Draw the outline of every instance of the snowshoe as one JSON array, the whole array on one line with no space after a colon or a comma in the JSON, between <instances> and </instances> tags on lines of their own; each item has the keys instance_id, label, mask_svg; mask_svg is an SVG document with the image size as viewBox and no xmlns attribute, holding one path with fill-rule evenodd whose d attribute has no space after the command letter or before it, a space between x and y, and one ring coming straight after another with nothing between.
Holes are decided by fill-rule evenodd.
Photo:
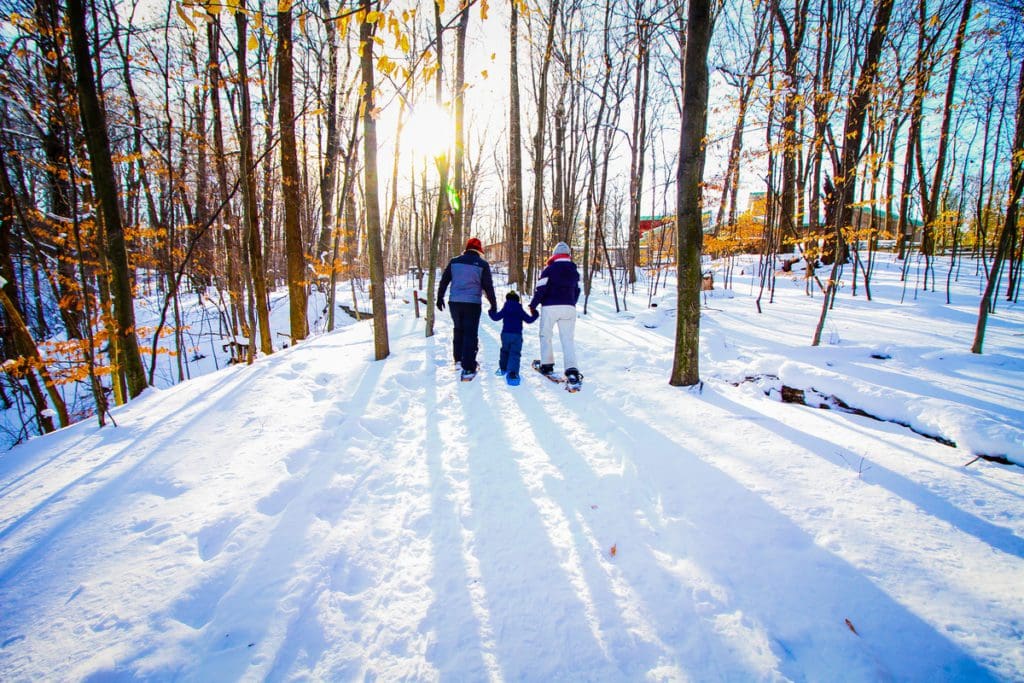
<instances>
[{"instance_id":1,"label":"snowshoe","mask_svg":"<svg viewBox=\"0 0 1024 683\"><path fill-rule=\"evenodd\" d=\"M557 383L563 383L565 379L554 374L553 368L553 364L542 364L540 360L534 360L532 363L532 368L551 381Z\"/></svg>"},{"instance_id":2,"label":"snowshoe","mask_svg":"<svg viewBox=\"0 0 1024 683\"><path fill-rule=\"evenodd\" d=\"M583 376L576 368L570 368L565 371L566 381L566 390L572 393L576 393L581 389Z\"/></svg>"},{"instance_id":3,"label":"snowshoe","mask_svg":"<svg viewBox=\"0 0 1024 683\"><path fill-rule=\"evenodd\" d=\"M476 371L470 371L462 370L460 378L462 382L468 382L473 380L476 375Z\"/></svg>"},{"instance_id":4,"label":"snowshoe","mask_svg":"<svg viewBox=\"0 0 1024 683\"><path fill-rule=\"evenodd\" d=\"M506 381L509 386L518 386L521 381L520 376L516 373L508 373L506 376Z\"/></svg>"},{"instance_id":5,"label":"snowshoe","mask_svg":"<svg viewBox=\"0 0 1024 683\"><path fill-rule=\"evenodd\" d=\"M495 375L499 377L506 376L506 371L500 368L495 371Z\"/></svg>"}]
</instances>

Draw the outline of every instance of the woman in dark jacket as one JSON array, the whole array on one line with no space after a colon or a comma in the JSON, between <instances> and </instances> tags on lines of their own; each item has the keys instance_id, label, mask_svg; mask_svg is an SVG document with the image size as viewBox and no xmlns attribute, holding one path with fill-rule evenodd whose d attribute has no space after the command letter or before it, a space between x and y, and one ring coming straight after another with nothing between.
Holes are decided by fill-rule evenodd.
<instances>
[{"instance_id":1,"label":"woman in dark jacket","mask_svg":"<svg viewBox=\"0 0 1024 683\"><path fill-rule=\"evenodd\" d=\"M551 375L554 371L553 332L557 324L565 369L564 374L571 385L579 386L581 377L577 365L574 338L576 315L575 307L580 295L579 274L576 264L571 260L570 249L566 243L560 241L555 247L551 256L542 272L529 307L532 313L536 313L537 305L541 306L540 321L540 345L541 357L538 368L542 374Z\"/></svg>"}]
</instances>

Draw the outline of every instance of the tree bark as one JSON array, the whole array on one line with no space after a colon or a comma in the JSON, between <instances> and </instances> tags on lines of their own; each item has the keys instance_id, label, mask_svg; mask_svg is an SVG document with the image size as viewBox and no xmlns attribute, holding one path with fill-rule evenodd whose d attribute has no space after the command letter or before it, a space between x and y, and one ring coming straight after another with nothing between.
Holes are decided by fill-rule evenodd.
<instances>
[{"instance_id":1,"label":"tree bark","mask_svg":"<svg viewBox=\"0 0 1024 683\"><path fill-rule=\"evenodd\" d=\"M452 246L452 253L458 253L464 243L465 191L464 182L465 132L464 128L465 110L465 70L466 52L465 45L470 13L468 4L461 8L456 34L456 41L454 97L455 134L454 139L454 169L453 178L455 195L459 201L452 208L453 225Z\"/></svg>"},{"instance_id":2,"label":"tree bark","mask_svg":"<svg viewBox=\"0 0 1024 683\"><path fill-rule=\"evenodd\" d=\"M522 190L522 150L518 72L518 2L512 1L511 6L510 43L510 97L509 114L510 118L509 153L508 212L509 216L508 237L509 262L508 267L508 278L510 286L522 287L524 283L523 262L523 230L524 224Z\"/></svg>"},{"instance_id":3,"label":"tree bark","mask_svg":"<svg viewBox=\"0 0 1024 683\"><path fill-rule=\"evenodd\" d=\"M527 293L532 292L535 274L539 267L542 252L545 248L544 239L543 214L545 155L545 137L547 112L548 74L552 58L556 19L560 6L560 0L551 0L547 28L547 34L539 78L539 90L537 116L537 129L534 139L534 176L531 243L526 289Z\"/></svg>"},{"instance_id":4,"label":"tree bark","mask_svg":"<svg viewBox=\"0 0 1024 683\"><path fill-rule=\"evenodd\" d=\"M782 126L782 184L778 206L779 230L775 232L775 243L771 245L771 252L779 251L782 233L795 237L798 233L796 196L797 180L797 158L801 152L797 136L798 109L800 98L798 67L800 53L807 24L808 0L796 0L791 25L784 15L778 0L772 0L771 9L782 33L786 80Z\"/></svg>"},{"instance_id":5,"label":"tree bark","mask_svg":"<svg viewBox=\"0 0 1024 683\"><path fill-rule=\"evenodd\" d=\"M362 118L364 133L364 181L367 245L369 260L371 298L373 314L375 360L382 360L390 354L387 321L385 279L381 242L381 224L378 192L376 118L374 85L373 40L376 24L365 20L360 25L360 42L362 50L361 71L363 88L362 105ZM363 0L362 9L369 13L373 0Z\"/></svg>"},{"instance_id":6,"label":"tree bark","mask_svg":"<svg viewBox=\"0 0 1024 683\"><path fill-rule=\"evenodd\" d=\"M250 319L255 313L258 328L260 351L268 355L273 353L273 348L269 320L266 274L257 214L255 190L255 165L253 161L251 107L247 58L247 16L243 2L235 15L237 35L238 87L240 114L241 172L243 200L243 216L248 254L249 271L252 284L250 300ZM253 342L256 330L250 329L250 338Z\"/></svg>"},{"instance_id":7,"label":"tree bark","mask_svg":"<svg viewBox=\"0 0 1024 683\"><path fill-rule=\"evenodd\" d=\"M306 269L306 257L302 232L299 197L301 197L295 130L292 19L290 0L283 0L278 6L277 20L278 26L278 40L277 49L279 93L278 97L281 139L281 179L284 208L285 238L289 300L290 334L292 345L308 336Z\"/></svg>"},{"instance_id":8,"label":"tree bark","mask_svg":"<svg viewBox=\"0 0 1024 683\"><path fill-rule=\"evenodd\" d=\"M705 144L709 82L707 58L714 23L711 0L689 0L683 68L683 97L678 169L677 174L677 319L674 358L669 383L674 386L692 386L700 383L699 360L700 304L702 230L702 185L706 149Z\"/></svg>"},{"instance_id":9,"label":"tree bark","mask_svg":"<svg viewBox=\"0 0 1024 683\"><path fill-rule=\"evenodd\" d=\"M125 373L130 397L136 398L147 387L146 376L135 331L134 300L124 233L120 212L116 176L112 160L104 113L98 96L90 54L90 44L86 29L85 9L82 0L68 0L68 16L72 47L75 60L80 112L90 158L94 190L102 211L106 234L106 249L110 273L116 329L123 355Z\"/></svg>"},{"instance_id":10,"label":"tree bark","mask_svg":"<svg viewBox=\"0 0 1024 683\"><path fill-rule=\"evenodd\" d=\"M974 340L972 346L972 353L978 354L982 353L989 312L992 308L997 286L998 276L1005 260L1013 257L1013 246L1018 228L1019 206L1024 188L1024 62L1022 60L1018 79L1016 124L1013 149L1011 151L1012 169L1007 202L1006 215L997 248L990 267L986 287L979 306L979 313Z\"/></svg>"},{"instance_id":11,"label":"tree bark","mask_svg":"<svg viewBox=\"0 0 1024 683\"><path fill-rule=\"evenodd\" d=\"M447 155L443 154L435 159L439 174L438 196L433 223L431 228L428 261L427 309L425 317L425 337L432 337L434 333L436 302L436 278L438 266L440 243L444 220L449 211L447 189L449 167ZM443 97L442 85L444 44L443 41L443 30L440 14L440 7L435 0L434 9L437 61L438 67L435 79L435 100L438 107L442 107Z\"/></svg>"},{"instance_id":12,"label":"tree bark","mask_svg":"<svg viewBox=\"0 0 1024 683\"><path fill-rule=\"evenodd\" d=\"M835 293L837 274L845 253L843 230L851 226L857 176L857 167L860 157L864 123L871 100L871 94L877 75L879 62L893 7L894 0L877 0L875 18L856 85L849 97L843 135L844 146L833 199L836 203L836 217L834 225L836 244L836 256L823 300L822 308L811 346L819 345L825 319Z\"/></svg>"}]
</instances>

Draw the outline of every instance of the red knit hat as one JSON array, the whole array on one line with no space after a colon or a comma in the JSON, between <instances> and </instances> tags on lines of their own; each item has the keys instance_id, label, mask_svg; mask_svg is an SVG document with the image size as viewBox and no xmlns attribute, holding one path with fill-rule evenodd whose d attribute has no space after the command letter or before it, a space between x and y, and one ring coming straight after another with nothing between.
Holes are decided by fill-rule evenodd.
<instances>
[{"instance_id":1,"label":"red knit hat","mask_svg":"<svg viewBox=\"0 0 1024 683\"><path fill-rule=\"evenodd\" d=\"M482 254L484 250L481 241L477 238L473 237L468 240L466 244L466 250L473 250L478 252Z\"/></svg>"}]
</instances>

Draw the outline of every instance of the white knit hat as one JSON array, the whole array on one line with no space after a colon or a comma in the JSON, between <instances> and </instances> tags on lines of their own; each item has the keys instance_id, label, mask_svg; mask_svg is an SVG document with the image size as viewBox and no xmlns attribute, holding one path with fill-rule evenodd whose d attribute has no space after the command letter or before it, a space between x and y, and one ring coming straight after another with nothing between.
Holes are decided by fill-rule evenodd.
<instances>
[{"instance_id":1,"label":"white knit hat","mask_svg":"<svg viewBox=\"0 0 1024 683\"><path fill-rule=\"evenodd\" d=\"M570 248L565 242L560 242L555 245L553 252L554 255L562 254L569 255L571 252Z\"/></svg>"}]
</instances>

